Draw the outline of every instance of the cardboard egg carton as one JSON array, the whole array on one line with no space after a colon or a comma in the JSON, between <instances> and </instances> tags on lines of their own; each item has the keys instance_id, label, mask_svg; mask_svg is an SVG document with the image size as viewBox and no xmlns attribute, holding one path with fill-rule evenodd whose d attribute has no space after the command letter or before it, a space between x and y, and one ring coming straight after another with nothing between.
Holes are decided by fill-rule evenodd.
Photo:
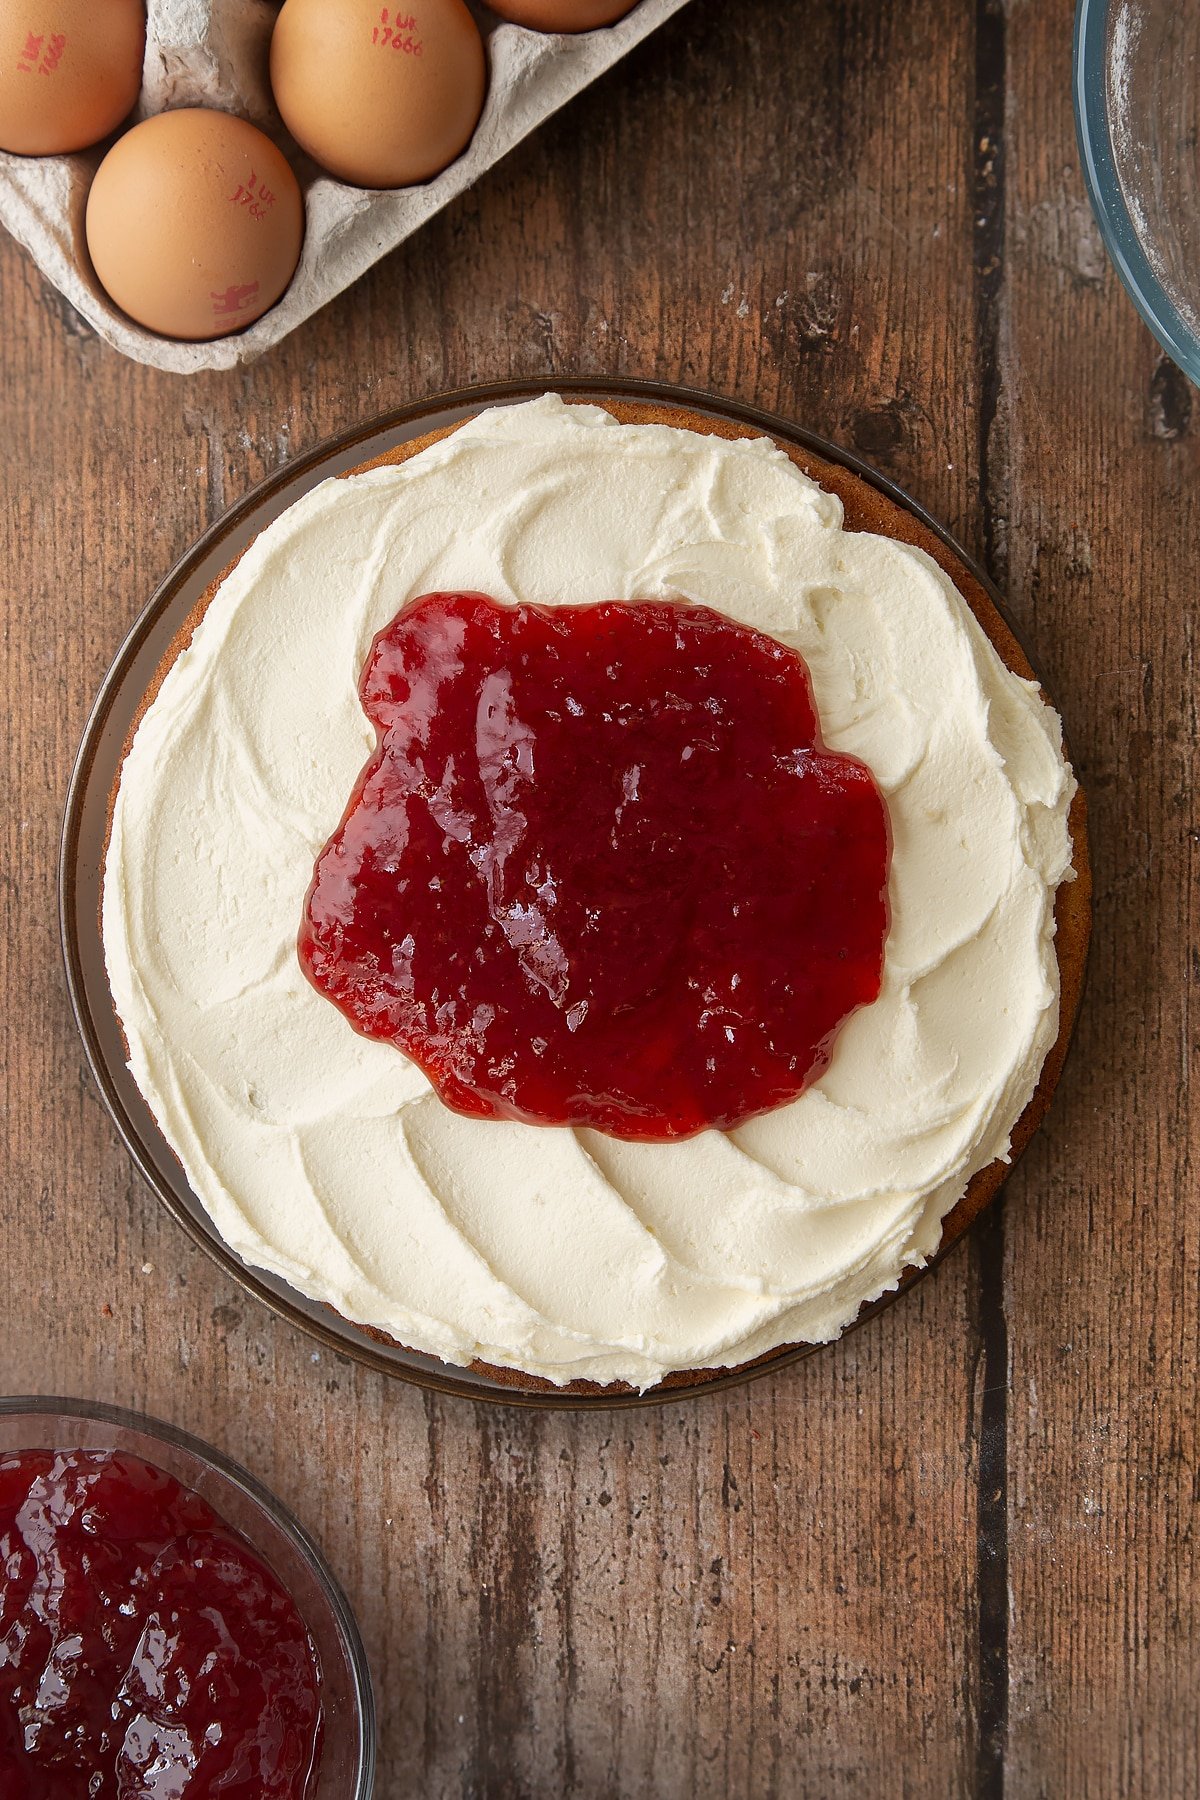
<instances>
[{"instance_id":1,"label":"cardboard egg carton","mask_svg":"<svg viewBox=\"0 0 1200 1800\"><path fill-rule=\"evenodd\" d=\"M349 285L493 165L524 137L685 4L687 0L641 0L623 20L605 29L570 37L536 33L498 20L481 4L468 0L484 35L489 65L488 97L479 127L464 154L431 182L408 189L375 192L353 188L326 175L290 139L272 103L268 77L268 46L278 7L265 0L149 0L143 87L134 121L171 108L200 104L239 113L264 129L288 155L306 197L306 235L297 274L278 304L242 333L212 342L188 343L165 339L138 326L110 302L92 272L83 229L90 181L107 145L64 157L32 158L0 153L0 222L27 248L40 269L109 344L134 360L179 373L229 368L254 360Z\"/></svg>"}]
</instances>

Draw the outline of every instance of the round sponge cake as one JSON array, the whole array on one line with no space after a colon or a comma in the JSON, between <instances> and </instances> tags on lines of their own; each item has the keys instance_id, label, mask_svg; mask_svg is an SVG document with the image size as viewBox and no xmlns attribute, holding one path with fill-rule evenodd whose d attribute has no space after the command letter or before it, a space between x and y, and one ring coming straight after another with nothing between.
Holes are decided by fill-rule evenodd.
<instances>
[{"instance_id":1,"label":"round sponge cake","mask_svg":"<svg viewBox=\"0 0 1200 1800\"><path fill-rule=\"evenodd\" d=\"M1060 987L1058 1035L1044 1062L1035 1092L1012 1130L1009 1157L977 1170L943 1222L939 1256L958 1238L995 1193L1043 1117L1061 1072L1082 991L1090 924L1090 881L1084 797L1076 790L1068 819L1074 877L1057 888L1055 945ZM851 470L779 440L779 446L805 474L841 501L847 531L869 532L915 546L934 560L949 578L1007 668L1027 681L1035 678L1024 652L985 587L967 564L912 511ZM610 400L603 405L620 424L661 425L726 438L761 436L761 432L684 408L627 400ZM519 1369L479 1361L471 1367L511 1390L546 1391L565 1396L604 1393L617 1397L634 1391L628 1384L573 1381L561 1385ZM207 590L174 639L132 725L121 761L168 671L186 646L230 570L226 570ZM456 425L418 437L348 472L355 475L378 465L402 463L460 427ZM658 1385L665 1390L702 1385L729 1368L671 1370ZM770 1365L807 1346L782 1345L735 1367L734 1372ZM353 1320L359 1329L384 1342L396 1342L376 1327ZM891 1295L863 1306L859 1320L879 1308ZM900 1278L900 1288L909 1284L920 1271L910 1266ZM110 796L110 828L119 784Z\"/></svg>"}]
</instances>

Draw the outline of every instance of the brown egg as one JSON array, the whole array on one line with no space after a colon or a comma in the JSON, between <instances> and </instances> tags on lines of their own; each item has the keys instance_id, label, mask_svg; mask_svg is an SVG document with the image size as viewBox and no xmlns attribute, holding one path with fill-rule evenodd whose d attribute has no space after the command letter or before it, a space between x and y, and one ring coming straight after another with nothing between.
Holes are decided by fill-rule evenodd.
<instances>
[{"instance_id":1,"label":"brown egg","mask_svg":"<svg viewBox=\"0 0 1200 1800\"><path fill-rule=\"evenodd\" d=\"M133 319L164 336L196 340L218 338L240 329L269 309L285 290L297 266L303 234L304 204L294 173L278 148L258 128L232 115L205 109L182 109L151 117L121 137L102 161L89 192L86 217L87 242L97 276L110 297Z\"/></svg>"},{"instance_id":2,"label":"brown egg","mask_svg":"<svg viewBox=\"0 0 1200 1800\"><path fill-rule=\"evenodd\" d=\"M3 0L0 4L0 149L34 156L76 151L103 139L121 123L137 100L141 84L145 33L145 7L141 0Z\"/></svg>"},{"instance_id":3,"label":"brown egg","mask_svg":"<svg viewBox=\"0 0 1200 1800\"><path fill-rule=\"evenodd\" d=\"M531 28L549 32L567 33L587 31L612 24L632 10L636 0L487 0L492 10L506 20Z\"/></svg>"},{"instance_id":4,"label":"brown egg","mask_svg":"<svg viewBox=\"0 0 1200 1800\"><path fill-rule=\"evenodd\" d=\"M292 136L322 167L341 180L364 187L391 188L425 182L453 161L469 142L482 111L486 80L485 56L479 31L463 0L408 0L408 4L382 6L378 0L287 0L274 26L270 57L271 81L277 106Z\"/></svg>"}]
</instances>

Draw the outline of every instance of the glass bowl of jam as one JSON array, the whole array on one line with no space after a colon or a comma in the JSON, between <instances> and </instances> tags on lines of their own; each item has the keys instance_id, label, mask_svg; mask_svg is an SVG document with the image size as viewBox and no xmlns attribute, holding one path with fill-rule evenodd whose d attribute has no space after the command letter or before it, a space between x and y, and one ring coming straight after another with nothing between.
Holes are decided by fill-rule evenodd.
<instances>
[{"instance_id":1,"label":"glass bowl of jam","mask_svg":"<svg viewBox=\"0 0 1200 1800\"><path fill-rule=\"evenodd\" d=\"M319 1549L276 1498L219 1452L171 1426L111 1406L54 1398L0 1398L0 1795L17 1800L367 1800L374 1787L374 1708L368 1665L354 1617Z\"/></svg>"}]
</instances>

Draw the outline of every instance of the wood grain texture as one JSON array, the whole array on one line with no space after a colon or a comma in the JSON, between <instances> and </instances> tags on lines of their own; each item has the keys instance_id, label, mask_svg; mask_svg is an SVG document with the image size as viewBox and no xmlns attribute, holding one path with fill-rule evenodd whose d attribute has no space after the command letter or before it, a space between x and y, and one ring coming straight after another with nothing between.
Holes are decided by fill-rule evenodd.
<instances>
[{"instance_id":1,"label":"wood grain texture","mask_svg":"<svg viewBox=\"0 0 1200 1800\"><path fill-rule=\"evenodd\" d=\"M360 284L248 371L183 379L127 365L96 341L7 240L0 244L0 561L8 753L3 765L3 1166L0 1184L0 1388L99 1396L172 1418L216 1442L273 1485L326 1547L363 1621L381 1702L382 1800L712 1797L1181 1795L1197 1791L1196 1375L1198 1230L1187 1068L1196 1033L1196 727L1191 659L1198 472L1191 390L1162 363L1103 260L1082 195L1068 100L1070 3L818 0L800 10L761 0L693 0L681 15ZM1055 1108L997 1212L917 1290L840 1347L736 1393L639 1414L535 1415L421 1395L327 1353L244 1297L181 1235L134 1175L86 1078L60 972L53 884L61 796L91 698L126 628L171 561L225 505L290 455L411 397L475 379L567 372L676 379L779 411L862 451L990 560L1062 703L1092 801L1098 908L1091 994Z\"/></svg>"},{"instance_id":2,"label":"wood grain texture","mask_svg":"<svg viewBox=\"0 0 1200 1800\"><path fill-rule=\"evenodd\" d=\"M989 466L1003 570L1073 722L1079 766L1092 803L1098 921L1082 1050L1047 1133L1014 1183L1006 1218L1003 1302L1009 1323L1008 1482L1012 1590L1008 1767L1013 1791L1031 1796L1200 1793L1200 1677L1196 1656L1200 1579L1196 1489L1200 1236L1189 1062L1197 1047L1198 833L1195 634L1200 525L1200 442L1192 426L1193 392L1139 324L1103 254L1058 117L1069 74L1069 45L1031 5L1013 9L1008 31L1005 293L1000 318L1000 396Z\"/></svg>"}]
</instances>

